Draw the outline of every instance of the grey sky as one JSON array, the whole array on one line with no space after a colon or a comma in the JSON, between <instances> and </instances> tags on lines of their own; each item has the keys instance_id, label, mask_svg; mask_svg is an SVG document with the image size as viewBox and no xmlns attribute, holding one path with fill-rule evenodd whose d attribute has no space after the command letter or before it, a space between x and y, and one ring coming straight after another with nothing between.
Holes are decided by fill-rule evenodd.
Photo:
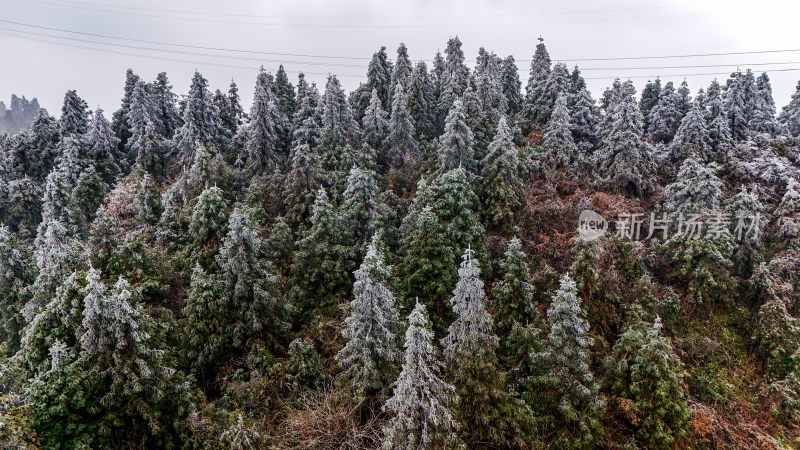
<instances>
[{"instance_id":1,"label":"grey sky","mask_svg":"<svg viewBox=\"0 0 800 450\"><path fill-rule=\"evenodd\" d=\"M729 72L752 65L753 71L769 71L778 106L786 105L800 75L800 52L664 59L597 61L573 61L577 58L606 58L774 50L800 48L800 37L793 34L800 11L800 1L760 0L697 1L681 0L599 2L587 0L558 1L484 0L438 1L326 1L322 0L268 1L231 0L223 3L206 0L141 1L65 0L0 0L0 20L118 37L211 47L270 52L364 58L355 60L217 52L104 39L0 22L0 99L7 100L12 93L39 98L41 104L57 115L65 90L74 88L93 108L99 105L109 113L119 107L125 69L130 67L147 80L166 70L178 94L185 93L195 67L209 79L212 88L226 89L231 77L237 81L244 101L248 106L259 63L273 73L281 60L293 80L299 70L323 88L326 73L337 74L348 91L364 79L369 56L383 44L393 60L398 42L405 42L412 60L430 60L452 35L461 37L468 63L472 65L480 45L502 56L515 55L525 84L530 59L539 35L543 36L554 61L564 60L571 66L579 62L595 99L615 76L632 78L639 91L648 78L633 78L660 75L663 80L681 82L686 74L713 74L685 76L693 93L716 77L723 82ZM200 56L143 50L118 45L176 50L204 55ZM731 66L637 69L643 67L722 65ZM204 56L211 54L235 56L238 60ZM119 46L105 46L83 41L110 42ZM116 53L95 51L77 47L102 48ZM63 35L73 40L52 38ZM799 69L778 72L774 69Z\"/></svg>"}]
</instances>

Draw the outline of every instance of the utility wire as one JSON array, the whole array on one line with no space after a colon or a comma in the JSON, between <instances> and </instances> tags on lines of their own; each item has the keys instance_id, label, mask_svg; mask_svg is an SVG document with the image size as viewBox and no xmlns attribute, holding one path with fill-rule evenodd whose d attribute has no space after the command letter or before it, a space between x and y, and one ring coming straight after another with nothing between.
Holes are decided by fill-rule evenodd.
<instances>
[{"instance_id":1,"label":"utility wire","mask_svg":"<svg viewBox=\"0 0 800 450\"><path fill-rule=\"evenodd\" d=\"M368 61L372 58L334 55L326 55L295 53L275 52L204 46L120 37L96 33L90 33L54 27L43 26L4 19L0 19L0 23L4 23L24 27L114 40L142 43L154 45L160 45L203 50L238 53L295 57L318 58ZM647 56L611 57L589 58L570 58L558 59L558 61L565 62L614 61L660 59L669 59L703 57L730 56L788 53L800 52L800 48L790 48L788 49L774 49L768 50L682 54ZM519 62L531 62L531 60L515 60ZM423 60L428 62L431 60Z\"/></svg>"},{"instance_id":2,"label":"utility wire","mask_svg":"<svg viewBox=\"0 0 800 450\"><path fill-rule=\"evenodd\" d=\"M456 18L514 17L527 16L527 17L548 16L600 14L605 13L632 12L702 6L709 2L699 2L687 4L664 5L628 8L615 8L559 11L506 13L475 15L449 14L445 15L409 16L309 16L269 15L234 13L203 12L184 10L154 8L73 0L50 0L55 2L75 5L75 4L108 8L113 8L173 14L182 14L200 16L259 18L311 19L340 20L344 19L351 20L376 19L399 20L451 19Z\"/></svg>"}]
</instances>

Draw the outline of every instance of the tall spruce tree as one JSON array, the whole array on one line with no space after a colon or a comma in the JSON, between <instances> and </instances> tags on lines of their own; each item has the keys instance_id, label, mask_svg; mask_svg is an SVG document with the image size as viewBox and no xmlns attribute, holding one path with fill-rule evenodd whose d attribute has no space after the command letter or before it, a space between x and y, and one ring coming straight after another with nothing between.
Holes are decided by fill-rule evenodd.
<instances>
[{"instance_id":1,"label":"tall spruce tree","mask_svg":"<svg viewBox=\"0 0 800 450\"><path fill-rule=\"evenodd\" d=\"M376 235L370 244L360 268L355 272L355 282L353 286L353 299L350 303L349 316L345 319L342 335L348 341L336 356L337 363L344 369L343 378L360 397L383 387L396 376L395 366L401 359L401 352L398 345L400 324L395 305L395 298L390 288L390 270L386 265Z\"/></svg>"},{"instance_id":2,"label":"tall spruce tree","mask_svg":"<svg viewBox=\"0 0 800 450\"><path fill-rule=\"evenodd\" d=\"M472 172L477 167L474 160L473 139L473 132L467 124L464 105L460 100L456 100L447 116L444 133L439 139L439 147L437 151L437 157L439 165L439 170L443 172L461 167Z\"/></svg>"},{"instance_id":3,"label":"tall spruce tree","mask_svg":"<svg viewBox=\"0 0 800 450\"><path fill-rule=\"evenodd\" d=\"M570 125L570 116L567 107L567 98L565 93L561 93L556 101L544 134L543 144L545 151L545 160L548 166L552 169L558 169L564 167L574 166L578 161L579 157L578 148L573 139L572 131Z\"/></svg>"},{"instance_id":4,"label":"tall spruce tree","mask_svg":"<svg viewBox=\"0 0 800 450\"><path fill-rule=\"evenodd\" d=\"M68 90L65 95L61 111L61 116L59 119L59 130L62 136L79 136L84 134L88 131L89 119L88 105L83 99L78 96L76 90Z\"/></svg>"},{"instance_id":5,"label":"tall spruce tree","mask_svg":"<svg viewBox=\"0 0 800 450\"><path fill-rule=\"evenodd\" d=\"M381 448L385 450L395 450L413 448L455 448L459 445L456 433L459 427L450 409L456 400L454 387L440 378L441 364L435 354L433 339L424 305L418 302L409 317L409 325L405 334L404 352L402 370L394 384L394 393L382 408L393 417L383 431L384 436Z\"/></svg>"},{"instance_id":6,"label":"tall spruce tree","mask_svg":"<svg viewBox=\"0 0 800 450\"><path fill-rule=\"evenodd\" d=\"M542 115L543 110L542 105L547 103L545 98L546 92L545 87L552 70L550 57L542 38L540 36L531 64L530 73L526 87L526 93L523 105L523 117L531 123L530 127L537 124L545 124L548 118Z\"/></svg>"},{"instance_id":7,"label":"tall spruce tree","mask_svg":"<svg viewBox=\"0 0 800 450\"><path fill-rule=\"evenodd\" d=\"M389 124L387 140L389 144L389 149L387 157L389 165L394 168L412 167L420 157L420 151L419 146L415 138L415 130L413 121L408 106L408 97L401 82L396 85L393 98L393 102Z\"/></svg>"},{"instance_id":8,"label":"tall spruce tree","mask_svg":"<svg viewBox=\"0 0 800 450\"><path fill-rule=\"evenodd\" d=\"M193 159L195 148L198 143L217 147L221 151L227 149L230 137L221 120L219 110L213 102L213 97L208 88L208 81L198 72L194 72L189 92L185 102L182 115L182 125L175 133L172 140L174 151L173 163L176 168L189 166Z\"/></svg>"},{"instance_id":9,"label":"tall spruce tree","mask_svg":"<svg viewBox=\"0 0 800 450\"><path fill-rule=\"evenodd\" d=\"M489 152L481 164L481 202L483 206L483 212L489 223L498 226L512 223L516 212L525 206L526 202L523 192L524 187L520 175L520 163L517 150L512 139L511 131L503 117L498 125L496 134L489 148Z\"/></svg>"}]
</instances>

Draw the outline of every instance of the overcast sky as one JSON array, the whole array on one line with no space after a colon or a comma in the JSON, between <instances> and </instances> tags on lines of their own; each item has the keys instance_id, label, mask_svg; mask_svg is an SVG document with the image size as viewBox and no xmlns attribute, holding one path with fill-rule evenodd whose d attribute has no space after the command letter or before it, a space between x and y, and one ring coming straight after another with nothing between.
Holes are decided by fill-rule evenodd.
<instances>
[{"instance_id":1,"label":"overcast sky","mask_svg":"<svg viewBox=\"0 0 800 450\"><path fill-rule=\"evenodd\" d=\"M213 1L205 0L140 1L66 0L0 0L0 99L7 100L12 93L37 98L53 114L58 114L64 91L74 88L91 106L113 111L119 107L125 71L129 67L147 80L166 70L178 94L184 94L195 67L209 79L212 88L226 89L232 77L238 84L245 104L249 105L257 69L262 64L273 73L281 61L294 81L301 70L322 89L326 73L337 74L348 91L364 80L367 63L373 52L384 44L392 60L398 43L405 42L412 60L430 60L452 35L460 36L469 65L473 65L480 45L502 56L513 54L518 61L524 86L532 53L541 34L553 60L580 65L595 99L616 76L633 79L639 91L648 78L660 75L662 80L680 82L686 78L693 92L739 67L769 72L778 106L786 105L800 77L800 51L684 58L589 61L578 59L679 55L800 49L800 37L795 30L800 11L800 1L772 0L749 1L627 0L600 2L595 0L547 1L499 0L408 1L244 0ZM258 53L216 51L136 42L132 40L275 53L311 55L326 57L265 55ZM127 39L113 41L100 35ZM94 34L66 33L55 29Z\"/></svg>"}]
</instances>

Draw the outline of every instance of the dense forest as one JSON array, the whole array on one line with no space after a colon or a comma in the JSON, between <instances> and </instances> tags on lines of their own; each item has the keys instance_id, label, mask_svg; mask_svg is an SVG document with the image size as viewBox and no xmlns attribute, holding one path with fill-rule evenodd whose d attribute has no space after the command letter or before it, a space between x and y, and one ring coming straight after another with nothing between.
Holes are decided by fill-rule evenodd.
<instances>
[{"instance_id":1,"label":"dense forest","mask_svg":"<svg viewBox=\"0 0 800 450\"><path fill-rule=\"evenodd\" d=\"M740 71L693 92L685 81L650 80L638 94L631 80L616 80L595 100L579 70L551 60L543 40L537 44L524 89L514 56L501 57L482 48L469 67L457 36L431 63L413 62L403 43L391 58L384 46L374 53L362 83L348 95L334 74L321 89L303 77L290 81L282 65L274 75L262 69L256 75L251 109L244 112L237 84L215 91L198 71L186 96L177 96L164 72L150 82L128 69L117 111L91 110L75 90L67 91L58 119L39 107L28 128L0 139L0 447L19 449L279 449L796 448L800 441L800 90L778 111L767 74ZM588 234L582 220L590 210L608 220L601 232Z\"/></svg>"}]
</instances>

